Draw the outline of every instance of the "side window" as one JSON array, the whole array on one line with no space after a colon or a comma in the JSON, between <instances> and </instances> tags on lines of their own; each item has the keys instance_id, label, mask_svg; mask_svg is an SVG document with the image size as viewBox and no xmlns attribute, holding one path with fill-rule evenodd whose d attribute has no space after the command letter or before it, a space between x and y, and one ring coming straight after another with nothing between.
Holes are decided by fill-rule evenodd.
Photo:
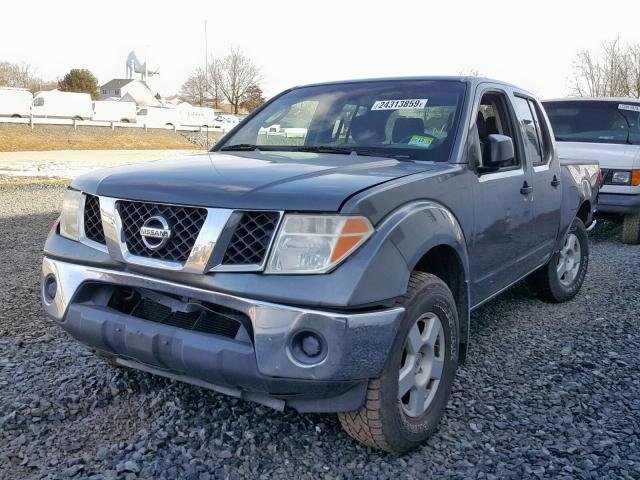
<instances>
[{"instance_id":1,"label":"side window","mask_svg":"<svg viewBox=\"0 0 640 480\"><path fill-rule=\"evenodd\" d=\"M537 115L535 115L535 106L533 109L530 100L525 98L516 96L515 101L516 106L521 119L524 132L524 138L527 154L531 160L533 165L540 165L544 163L542 144L540 136L540 132L538 126Z\"/></svg>"},{"instance_id":2,"label":"side window","mask_svg":"<svg viewBox=\"0 0 640 480\"><path fill-rule=\"evenodd\" d=\"M529 100L529 106L533 116L535 123L539 141L542 160L539 164L545 164L549 161L552 148L551 143L550 133L544 120L544 117L540 109L541 108L538 103L530 99Z\"/></svg>"},{"instance_id":3,"label":"side window","mask_svg":"<svg viewBox=\"0 0 640 480\"><path fill-rule=\"evenodd\" d=\"M481 99L479 110L476 117L477 145L479 149L483 165L485 160L490 155L489 146L489 135L496 134L500 134L510 137L514 143L515 157L511 162L502 166L499 170L506 170L516 168L521 164L516 146L516 142L514 135L512 117L509 112L504 94L499 92L484 93Z\"/></svg>"}]
</instances>

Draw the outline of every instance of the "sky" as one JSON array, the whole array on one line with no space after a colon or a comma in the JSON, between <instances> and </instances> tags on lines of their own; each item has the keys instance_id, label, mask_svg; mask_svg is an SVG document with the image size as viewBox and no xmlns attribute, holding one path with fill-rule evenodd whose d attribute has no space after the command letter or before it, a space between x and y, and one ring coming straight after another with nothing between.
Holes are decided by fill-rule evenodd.
<instances>
[{"instance_id":1,"label":"sky","mask_svg":"<svg viewBox=\"0 0 640 480\"><path fill-rule=\"evenodd\" d=\"M205 63L205 43L204 26L206 19L209 57L222 57L232 47L243 50L261 68L263 92L269 97L291 86L330 80L415 75L457 75L464 71L475 70L486 76L510 82L546 98L567 95L574 57L581 49L598 50L603 42L619 36L624 42L640 43L640 0L600 0L475 1L457 0L433 1L280 0L244 1L129 1L112 0L104 2L71 1L57 2L32 0L28 2L6 2L0 20L0 61L31 64L44 79L61 78L70 68L89 68L102 84L113 78L125 78L125 59L132 49L159 66L161 72L150 81L152 87L165 96L176 93L192 71Z\"/></svg>"}]
</instances>

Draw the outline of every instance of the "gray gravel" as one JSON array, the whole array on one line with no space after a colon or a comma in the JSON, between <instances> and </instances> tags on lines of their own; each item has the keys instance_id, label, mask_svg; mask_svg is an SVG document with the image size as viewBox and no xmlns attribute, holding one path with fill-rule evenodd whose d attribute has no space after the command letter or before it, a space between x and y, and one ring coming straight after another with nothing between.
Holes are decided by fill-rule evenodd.
<instances>
[{"instance_id":1,"label":"gray gravel","mask_svg":"<svg viewBox=\"0 0 640 480\"><path fill-rule=\"evenodd\" d=\"M602 221L593 238L591 263L585 286L577 299L562 305L544 304L533 297L520 285L474 313L471 350L467 364L459 370L452 398L440 429L423 448L401 457L382 454L358 445L342 432L334 416L282 413L183 384L109 366L88 353L44 318L38 298L39 265L43 240L61 202L62 188L29 187L18 189L0 189L0 364L0 478L295 478L299 479L362 478L640 478L640 336L638 332L640 297L640 248L620 244L620 224Z\"/></svg>"},{"instance_id":2,"label":"gray gravel","mask_svg":"<svg viewBox=\"0 0 640 480\"><path fill-rule=\"evenodd\" d=\"M200 132L188 133L182 133L188 141L203 148L208 150L215 145L218 140L223 136L219 133L210 132L209 134Z\"/></svg>"}]
</instances>

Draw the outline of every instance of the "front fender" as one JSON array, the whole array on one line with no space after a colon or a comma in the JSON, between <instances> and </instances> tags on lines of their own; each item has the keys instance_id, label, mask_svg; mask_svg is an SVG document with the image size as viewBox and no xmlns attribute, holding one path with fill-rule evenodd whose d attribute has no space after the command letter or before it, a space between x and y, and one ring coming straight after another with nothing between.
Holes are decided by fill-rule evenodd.
<instances>
[{"instance_id":1,"label":"front fender","mask_svg":"<svg viewBox=\"0 0 640 480\"><path fill-rule=\"evenodd\" d=\"M468 261L466 244L463 232L456 218L445 206L433 201L420 201L403 206L391 214L396 220L396 224L390 236L391 239L405 259L410 270L412 271L424 254L434 247L442 245L447 245L451 247L458 253L465 270L465 279L468 273Z\"/></svg>"},{"instance_id":2,"label":"front fender","mask_svg":"<svg viewBox=\"0 0 640 480\"><path fill-rule=\"evenodd\" d=\"M390 213L378 226L377 235L383 237L379 240L381 246L390 244L403 257L404 265L386 263L384 258L374 258L366 275L361 277L361 284L357 285L354 292L355 296L370 294L367 284L371 277L382 278L389 288L393 288L395 296L403 295L407 289L410 275L424 255L428 253L433 247L450 246L457 254L463 269L464 283L456 301L459 314L460 334L460 344L466 344L468 340L470 318L469 299L469 272L467 248L463 230L453 213L443 205L433 201L424 200L406 204ZM390 285L390 279L396 279L395 284Z\"/></svg>"}]
</instances>

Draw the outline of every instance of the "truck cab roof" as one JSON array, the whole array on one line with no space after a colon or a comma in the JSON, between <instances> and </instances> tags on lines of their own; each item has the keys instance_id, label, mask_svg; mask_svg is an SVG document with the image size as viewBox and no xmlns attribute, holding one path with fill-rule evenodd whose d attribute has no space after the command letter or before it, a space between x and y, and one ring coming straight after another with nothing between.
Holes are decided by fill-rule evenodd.
<instances>
[{"instance_id":1,"label":"truck cab roof","mask_svg":"<svg viewBox=\"0 0 640 480\"><path fill-rule=\"evenodd\" d=\"M453 81L475 85L483 83L491 83L498 84L525 92L523 89L507 82L486 77L468 76L400 76L396 77L379 77L331 81L300 85L292 88L293 89L315 86L332 85L388 81L414 81L418 80L431 81Z\"/></svg>"},{"instance_id":2,"label":"truck cab roof","mask_svg":"<svg viewBox=\"0 0 640 480\"><path fill-rule=\"evenodd\" d=\"M613 97L595 96L593 97L567 97L548 99L543 100L543 103L552 102L613 102L640 102L640 98L624 97Z\"/></svg>"}]
</instances>

